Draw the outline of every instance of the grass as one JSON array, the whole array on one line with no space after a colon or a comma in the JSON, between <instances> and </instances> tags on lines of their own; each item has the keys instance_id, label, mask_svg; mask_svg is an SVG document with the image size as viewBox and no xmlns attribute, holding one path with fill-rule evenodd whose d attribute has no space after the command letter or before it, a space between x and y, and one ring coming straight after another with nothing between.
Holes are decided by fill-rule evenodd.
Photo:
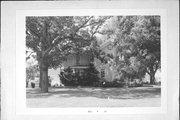
<instances>
[{"instance_id":1,"label":"grass","mask_svg":"<svg viewBox=\"0 0 180 120\"><path fill-rule=\"evenodd\" d=\"M87 87L81 87L77 88L71 87L67 87L63 88L49 88L49 93L41 93L39 88L27 88L26 93L27 93L26 98L27 96L27 106L30 107L156 107L160 106L160 100L161 102L160 95L161 88L159 87L147 87L127 88L107 88Z\"/></svg>"}]
</instances>

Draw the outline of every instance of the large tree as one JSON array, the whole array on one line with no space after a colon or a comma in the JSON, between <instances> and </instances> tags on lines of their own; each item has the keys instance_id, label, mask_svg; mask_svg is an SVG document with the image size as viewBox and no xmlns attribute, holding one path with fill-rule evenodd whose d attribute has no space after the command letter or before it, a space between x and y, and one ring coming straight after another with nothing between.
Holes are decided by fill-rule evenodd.
<instances>
[{"instance_id":1,"label":"large tree","mask_svg":"<svg viewBox=\"0 0 180 120\"><path fill-rule=\"evenodd\" d=\"M61 64L61 62L66 59L65 58L66 56L74 51L79 50L84 47L90 45L91 41L93 41L97 32L101 25L105 22L107 18L105 17L95 17L91 16L91 17L87 16L79 17L68 16L66 17L27 17L26 20L26 46L31 49L36 53L38 63L40 71L40 83L41 91L44 92L48 92L48 68L52 67L56 67Z\"/></svg>"},{"instance_id":2,"label":"large tree","mask_svg":"<svg viewBox=\"0 0 180 120\"><path fill-rule=\"evenodd\" d=\"M160 68L160 17L158 16L118 16L120 17L115 17L114 22L114 26L107 30L107 31L109 38L111 38L115 39L115 45L117 49L117 55L115 60L117 65L119 65L119 71L127 74L128 72L128 76L133 76L137 77L137 73L139 77L143 77L145 72L149 74L150 76L150 83L153 84L155 83L155 75L156 71ZM135 58L134 62L131 62L132 58Z\"/></svg>"},{"instance_id":3,"label":"large tree","mask_svg":"<svg viewBox=\"0 0 180 120\"><path fill-rule=\"evenodd\" d=\"M139 70L143 69L146 73L148 73L150 77L150 82L151 84L155 84L155 75L156 71L160 68L160 17L158 16L132 16L134 17L129 17L130 25L130 26L128 25L130 29L127 31L127 41L128 45L127 47L130 52L130 56L136 57L136 58L141 64L141 69Z\"/></svg>"},{"instance_id":4,"label":"large tree","mask_svg":"<svg viewBox=\"0 0 180 120\"><path fill-rule=\"evenodd\" d=\"M136 39L138 40L137 45L139 48L139 56L137 57L141 58L141 60L146 68L146 74L147 72L150 76L150 82L151 84L155 84L155 75L156 71L160 68L161 54L160 49L160 16L145 16L141 21L141 23L137 23L136 27L132 30L134 35L134 39Z\"/></svg>"}]
</instances>

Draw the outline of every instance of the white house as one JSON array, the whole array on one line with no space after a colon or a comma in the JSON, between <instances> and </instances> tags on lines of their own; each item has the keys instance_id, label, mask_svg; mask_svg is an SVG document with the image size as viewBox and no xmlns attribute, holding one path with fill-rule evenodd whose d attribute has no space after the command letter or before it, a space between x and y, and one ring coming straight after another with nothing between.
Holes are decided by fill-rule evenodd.
<instances>
[{"instance_id":1,"label":"white house","mask_svg":"<svg viewBox=\"0 0 180 120\"><path fill-rule=\"evenodd\" d=\"M89 67L88 65L93 62L93 63L98 71L99 71L99 77L105 80L106 81L110 82L117 78L119 78L119 73L118 75L116 66L113 66L112 61L113 63L113 59L109 60L108 63L102 63L98 58L94 58L92 62L91 55L87 53L88 54L79 54L81 55L72 54L68 56L67 55L67 60L63 62L62 66L64 66L61 68L66 68L71 67L73 70L73 72L78 72L80 75L84 73L82 72ZM117 56L116 49L113 45L113 41L109 40L100 45L101 52L102 51L106 54L112 54L115 58L116 54ZM59 81L58 73L59 74L61 70L59 67L57 70L51 69L49 71L49 76L50 76L54 79ZM161 81L160 78L160 72L159 70L156 74L156 79L157 81ZM145 81L149 80L149 75L146 75L144 79ZM123 58L124 57L120 58L123 59Z\"/></svg>"},{"instance_id":2,"label":"white house","mask_svg":"<svg viewBox=\"0 0 180 120\"><path fill-rule=\"evenodd\" d=\"M99 59L95 58L94 60L94 64L96 68L100 73L100 77L103 78L104 78L105 81L109 81L109 82L114 80L118 75L117 72L116 67L111 64L112 63L111 59L110 61L107 62L109 63L102 63ZM113 42L111 40L104 42L100 47L100 49L106 54L110 54L114 56L116 56L116 49L113 45Z\"/></svg>"}]
</instances>

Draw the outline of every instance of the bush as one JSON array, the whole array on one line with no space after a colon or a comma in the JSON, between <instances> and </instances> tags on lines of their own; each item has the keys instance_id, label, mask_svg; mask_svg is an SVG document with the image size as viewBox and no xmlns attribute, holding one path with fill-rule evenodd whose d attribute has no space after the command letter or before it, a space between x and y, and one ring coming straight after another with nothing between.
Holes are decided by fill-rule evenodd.
<instances>
[{"instance_id":1,"label":"bush","mask_svg":"<svg viewBox=\"0 0 180 120\"><path fill-rule=\"evenodd\" d=\"M89 68L85 70L83 76L81 80L82 80L82 85L89 86L93 86L97 84L99 80L99 75L98 77L99 71L97 71L97 70L94 65L95 64L89 64Z\"/></svg>"},{"instance_id":2,"label":"bush","mask_svg":"<svg viewBox=\"0 0 180 120\"><path fill-rule=\"evenodd\" d=\"M68 68L63 71L65 72L61 72L59 75L59 77L63 85L64 84L66 86L76 86L77 84L77 77L73 72L72 68L68 67Z\"/></svg>"},{"instance_id":3,"label":"bush","mask_svg":"<svg viewBox=\"0 0 180 120\"><path fill-rule=\"evenodd\" d=\"M120 80L121 79L115 79L111 82L110 82L103 80L100 81L98 86L101 87L121 87L125 86L125 82Z\"/></svg>"},{"instance_id":4,"label":"bush","mask_svg":"<svg viewBox=\"0 0 180 120\"><path fill-rule=\"evenodd\" d=\"M129 82L128 85L128 87L139 87L143 86L143 84L142 80L138 79L134 79L134 80Z\"/></svg>"},{"instance_id":5,"label":"bush","mask_svg":"<svg viewBox=\"0 0 180 120\"><path fill-rule=\"evenodd\" d=\"M31 87L34 88L35 88L35 83L33 82L31 82Z\"/></svg>"},{"instance_id":6,"label":"bush","mask_svg":"<svg viewBox=\"0 0 180 120\"><path fill-rule=\"evenodd\" d=\"M61 72L59 75L61 82L66 86L80 86L78 85L83 86L97 86L99 79L98 75L99 73L94 66L94 64L90 64L88 69L85 69L81 76L77 73L73 73L73 71L70 67L64 70L64 72Z\"/></svg>"}]
</instances>

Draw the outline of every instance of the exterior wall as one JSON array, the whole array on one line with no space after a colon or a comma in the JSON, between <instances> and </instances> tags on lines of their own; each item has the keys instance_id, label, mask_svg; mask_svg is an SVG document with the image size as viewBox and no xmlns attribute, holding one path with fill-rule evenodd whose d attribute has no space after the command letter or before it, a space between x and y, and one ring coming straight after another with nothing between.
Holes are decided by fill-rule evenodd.
<instances>
[{"instance_id":1,"label":"exterior wall","mask_svg":"<svg viewBox=\"0 0 180 120\"><path fill-rule=\"evenodd\" d=\"M91 61L89 60L91 59L90 56L86 55L81 55L80 58L80 62L79 60L80 65L89 65Z\"/></svg>"},{"instance_id":2,"label":"exterior wall","mask_svg":"<svg viewBox=\"0 0 180 120\"><path fill-rule=\"evenodd\" d=\"M58 76L60 73L60 68L56 68L58 69L48 69L48 77L49 75L52 81L51 82L51 86L55 85L56 84L60 86L61 82L59 76Z\"/></svg>"},{"instance_id":3,"label":"exterior wall","mask_svg":"<svg viewBox=\"0 0 180 120\"><path fill-rule=\"evenodd\" d=\"M65 67L65 68L69 66L73 66L76 65L76 57L74 55L70 55L66 58L68 59L64 62L63 63L63 67Z\"/></svg>"},{"instance_id":4,"label":"exterior wall","mask_svg":"<svg viewBox=\"0 0 180 120\"><path fill-rule=\"evenodd\" d=\"M64 62L63 65L64 68L78 66L85 66L89 65L91 57L90 55L79 55L81 56L74 55L71 55L67 56L67 61ZM100 59L94 58L94 64L96 68L99 72L100 73L99 76L101 79L101 70L104 69L105 73L104 79L107 81L113 81L116 76L116 69L108 63L106 64L101 63ZM113 54L114 57L115 55L115 49L113 46L110 50L109 47L109 45L112 45L112 43L113 42L109 41L107 42L102 45L101 45L100 49L107 54Z\"/></svg>"},{"instance_id":5,"label":"exterior wall","mask_svg":"<svg viewBox=\"0 0 180 120\"><path fill-rule=\"evenodd\" d=\"M58 74L60 74L60 68L56 68L58 69L48 69L48 76L49 76L55 80L59 80L59 78Z\"/></svg>"},{"instance_id":6,"label":"exterior wall","mask_svg":"<svg viewBox=\"0 0 180 120\"><path fill-rule=\"evenodd\" d=\"M105 77L104 77L106 81L110 82L114 80L116 77L116 70L112 65L111 67L109 63L105 64L101 63L100 60L96 59L94 59L94 63L99 72L101 73L101 69L104 69L105 71ZM112 46L112 42L110 41L107 42L102 45L101 45L100 49L107 54L112 54L114 57L116 54L116 49L117 48L113 47L110 48L110 44Z\"/></svg>"},{"instance_id":7,"label":"exterior wall","mask_svg":"<svg viewBox=\"0 0 180 120\"><path fill-rule=\"evenodd\" d=\"M96 58L94 58L94 64L95 68L100 72L98 73L101 73L102 65L102 63L100 62L101 61ZM99 74L99 77L101 77L101 74Z\"/></svg>"},{"instance_id":8,"label":"exterior wall","mask_svg":"<svg viewBox=\"0 0 180 120\"><path fill-rule=\"evenodd\" d=\"M89 65L90 61L90 56L86 55L82 55L78 56L74 55L70 55L67 57L67 61L63 62L63 67L66 68L70 66L70 67L75 66L85 66Z\"/></svg>"},{"instance_id":9,"label":"exterior wall","mask_svg":"<svg viewBox=\"0 0 180 120\"><path fill-rule=\"evenodd\" d=\"M112 45L112 42L108 42L104 45L102 45L100 49L107 54L113 54L114 57L115 55L115 47L112 47L112 49L109 49L109 45Z\"/></svg>"},{"instance_id":10,"label":"exterior wall","mask_svg":"<svg viewBox=\"0 0 180 120\"><path fill-rule=\"evenodd\" d=\"M109 65L105 65L105 77L106 81L110 82L113 81L113 73L111 69L110 70Z\"/></svg>"},{"instance_id":11,"label":"exterior wall","mask_svg":"<svg viewBox=\"0 0 180 120\"><path fill-rule=\"evenodd\" d=\"M96 57L94 60L94 64L96 68L99 72L100 73L99 76L101 79L101 70L104 69L105 73L104 79L109 82L113 81L115 77L115 72L113 67L108 64L103 64L99 61L101 60L98 60Z\"/></svg>"}]
</instances>

